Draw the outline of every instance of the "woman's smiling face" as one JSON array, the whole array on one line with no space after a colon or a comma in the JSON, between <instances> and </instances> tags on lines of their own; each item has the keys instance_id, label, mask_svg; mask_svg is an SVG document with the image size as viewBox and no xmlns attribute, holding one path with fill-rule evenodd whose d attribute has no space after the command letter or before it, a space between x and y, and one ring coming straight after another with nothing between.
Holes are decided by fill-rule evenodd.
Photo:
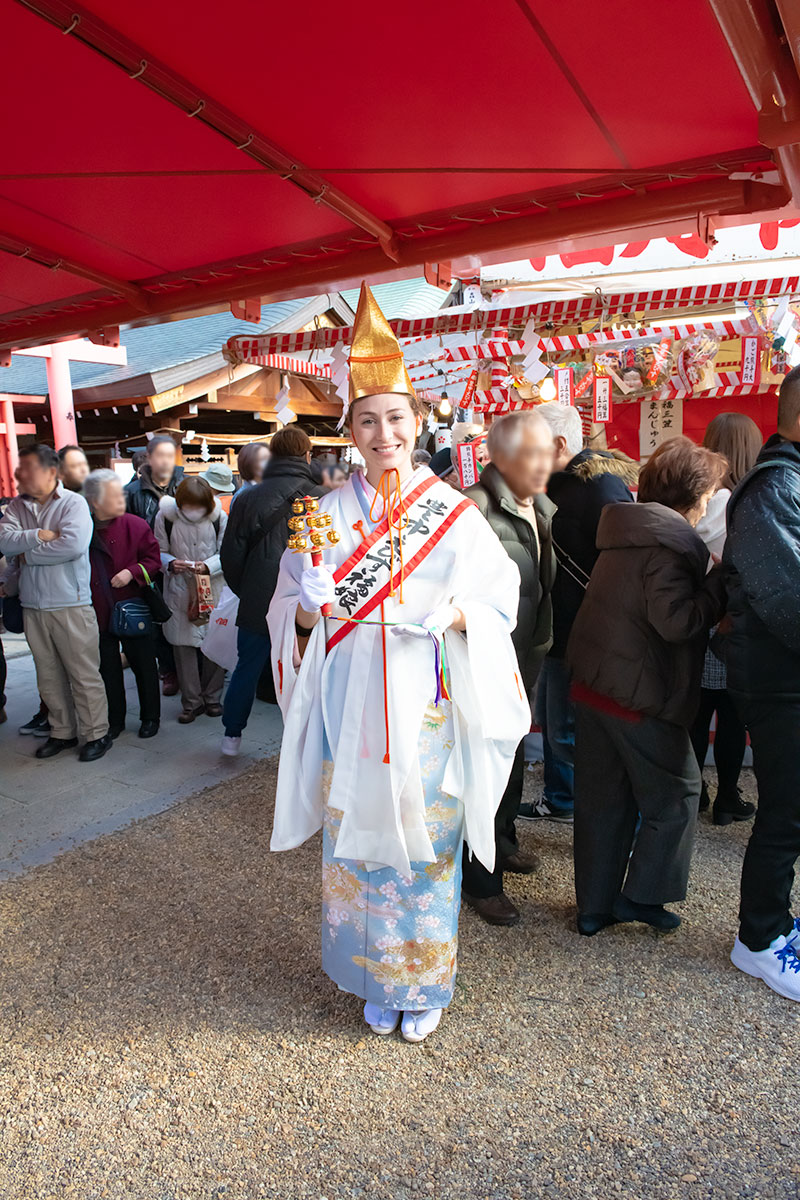
<instances>
[{"instance_id":1,"label":"woman's smiling face","mask_svg":"<svg viewBox=\"0 0 800 1200\"><path fill-rule=\"evenodd\" d=\"M384 393L364 397L353 403L350 412L350 431L356 446L365 461L367 478L374 487L384 471L397 470L402 478L412 472L411 456L421 423L411 407L411 398L405 394Z\"/></svg>"}]
</instances>

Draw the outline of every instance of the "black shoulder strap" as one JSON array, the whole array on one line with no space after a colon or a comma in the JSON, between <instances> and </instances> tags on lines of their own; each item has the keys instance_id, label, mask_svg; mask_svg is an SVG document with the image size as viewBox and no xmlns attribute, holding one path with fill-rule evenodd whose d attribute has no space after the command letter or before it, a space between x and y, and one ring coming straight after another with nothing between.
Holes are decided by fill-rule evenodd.
<instances>
[{"instance_id":1,"label":"black shoulder strap","mask_svg":"<svg viewBox=\"0 0 800 1200\"><path fill-rule=\"evenodd\" d=\"M221 517L217 517L213 523L213 528L216 535L218 538L221 519Z\"/></svg>"}]
</instances>

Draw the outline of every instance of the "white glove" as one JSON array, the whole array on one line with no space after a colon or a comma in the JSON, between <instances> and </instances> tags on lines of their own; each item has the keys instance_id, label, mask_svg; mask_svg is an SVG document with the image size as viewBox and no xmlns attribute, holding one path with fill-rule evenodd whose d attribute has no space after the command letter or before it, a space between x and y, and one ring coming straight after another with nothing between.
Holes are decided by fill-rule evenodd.
<instances>
[{"instance_id":1,"label":"white glove","mask_svg":"<svg viewBox=\"0 0 800 1200\"><path fill-rule=\"evenodd\" d=\"M304 570L300 579L299 605L305 612L312 613L319 611L323 604L333 602L335 595L335 583L332 577L332 573L336 568L330 564L325 564Z\"/></svg>"},{"instance_id":2,"label":"white glove","mask_svg":"<svg viewBox=\"0 0 800 1200\"><path fill-rule=\"evenodd\" d=\"M445 631L450 628L456 618L456 609L451 603L439 607L426 617L421 625L399 624L392 626L392 633L399 636L409 636L419 638L426 638L431 634L439 640Z\"/></svg>"}]
</instances>

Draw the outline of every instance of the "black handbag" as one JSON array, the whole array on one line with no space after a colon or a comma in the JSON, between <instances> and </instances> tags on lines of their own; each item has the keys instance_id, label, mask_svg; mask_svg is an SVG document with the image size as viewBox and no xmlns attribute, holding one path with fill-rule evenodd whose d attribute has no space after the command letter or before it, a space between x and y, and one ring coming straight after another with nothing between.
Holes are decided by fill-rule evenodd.
<instances>
[{"instance_id":1,"label":"black handbag","mask_svg":"<svg viewBox=\"0 0 800 1200\"><path fill-rule=\"evenodd\" d=\"M10 633L19 634L24 632L23 613L19 595L4 597L2 601L2 610L3 622L7 631Z\"/></svg>"},{"instance_id":2,"label":"black handbag","mask_svg":"<svg viewBox=\"0 0 800 1200\"><path fill-rule=\"evenodd\" d=\"M172 612L164 599L162 592L158 589L151 579L147 571L142 564L138 564L142 571L146 584L142 592L141 600L148 608L152 621L156 624L163 624L171 618Z\"/></svg>"}]
</instances>

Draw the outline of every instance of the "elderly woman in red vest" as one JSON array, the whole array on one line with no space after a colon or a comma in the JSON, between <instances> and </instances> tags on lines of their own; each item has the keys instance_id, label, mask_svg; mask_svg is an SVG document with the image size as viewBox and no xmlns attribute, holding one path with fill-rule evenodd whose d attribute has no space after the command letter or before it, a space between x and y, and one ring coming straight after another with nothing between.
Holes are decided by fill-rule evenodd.
<instances>
[{"instance_id":1,"label":"elderly woman in red vest","mask_svg":"<svg viewBox=\"0 0 800 1200\"><path fill-rule=\"evenodd\" d=\"M109 710L109 731L115 739L125 729L126 709L125 686L120 650L124 653L136 679L140 711L139 737L148 738L158 733L160 717L160 699L155 636L119 637L112 631L112 617L117 602L139 597L146 583L145 572L153 579L162 567L159 546L147 522L141 518L127 512L121 481L112 470L95 470L88 475L84 484L84 494L92 512L95 527L90 547L92 602L96 612L100 634L100 672L105 685Z\"/></svg>"}]
</instances>

